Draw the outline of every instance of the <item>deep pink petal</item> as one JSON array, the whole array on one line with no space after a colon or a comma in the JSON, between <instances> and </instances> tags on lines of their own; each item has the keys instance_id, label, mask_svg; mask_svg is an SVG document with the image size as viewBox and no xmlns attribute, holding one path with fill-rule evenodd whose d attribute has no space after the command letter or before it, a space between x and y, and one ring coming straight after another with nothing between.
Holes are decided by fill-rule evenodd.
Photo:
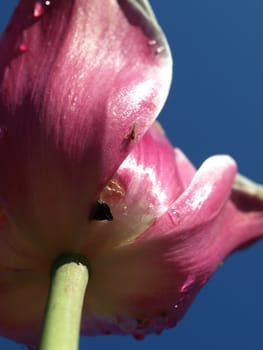
<instances>
[{"instance_id":1,"label":"deep pink petal","mask_svg":"<svg viewBox=\"0 0 263 350\"><path fill-rule=\"evenodd\" d=\"M171 59L166 41L149 7L146 2L89 0L47 1L21 0L13 17L2 38L0 45L0 126L1 130L0 151L1 172L0 177L0 191L3 204L20 225L28 225L28 207L35 218L31 222L31 228L35 230L36 222L47 220L57 222L57 217L67 217L72 213L86 210L88 217L91 202L115 171L124 158L145 132L160 110L166 97L170 83L171 73Z\"/></svg>"}]
</instances>

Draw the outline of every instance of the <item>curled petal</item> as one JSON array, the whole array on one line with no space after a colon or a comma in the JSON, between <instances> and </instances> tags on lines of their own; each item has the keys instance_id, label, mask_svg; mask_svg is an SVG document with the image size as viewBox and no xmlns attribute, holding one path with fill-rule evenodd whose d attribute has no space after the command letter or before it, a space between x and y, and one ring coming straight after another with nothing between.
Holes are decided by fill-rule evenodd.
<instances>
[{"instance_id":1,"label":"curled petal","mask_svg":"<svg viewBox=\"0 0 263 350\"><path fill-rule=\"evenodd\" d=\"M222 208L228 199L230 194L232 185L236 172L236 165L233 159L228 156L215 156L206 160L199 169L189 186L182 195L172 206L172 210L176 217L180 217L180 226L189 228L203 224L214 218Z\"/></svg>"},{"instance_id":2,"label":"curled petal","mask_svg":"<svg viewBox=\"0 0 263 350\"><path fill-rule=\"evenodd\" d=\"M236 165L232 158L228 156L215 156L207 159L193 177L193 168L181 153L181 159L179 155L179 165L186 166L179 171L183 174L185 168L187 183L192 176L192 180L189 185L185 190L172 204L164 217L160 218L162 224L146 233L145 238L152 235L167 234L179 226L180 230L190 230L195 227L202 225L212 220L220 211L224 206L231 192L231 188L236 172Z\"/></svg>"}]
</instances>

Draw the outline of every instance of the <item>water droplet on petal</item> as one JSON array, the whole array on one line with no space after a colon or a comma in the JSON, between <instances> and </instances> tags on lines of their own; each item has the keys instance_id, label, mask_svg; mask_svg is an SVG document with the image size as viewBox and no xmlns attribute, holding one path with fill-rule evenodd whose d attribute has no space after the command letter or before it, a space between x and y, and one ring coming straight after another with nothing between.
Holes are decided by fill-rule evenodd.
<instances>
[{"instance_id":1,"label":"water droplet on petal","mask_svg":"<svg viewBox=\"0 0 263 350\"><path fill-rule=\"evenodd\" d=\"M34 6L34 9L33 14L34 18L38 18L42 16L44 13L44 8L42 3L38 1L37 1Z\"/></svg>"},{"instance_id":2,"label":"water droplet on petal","mask_svg":"<svg viewBox=\"0 0 263 350\"><path fill-rule=\"evenodd\" d=\"M188 275L185 281L182 286L181 285L180 292L183 293L188 292L194 283L196 279L194 275L190 274L191 275Z\"/></svg>"},{"instance_id":3,"label":"water droplet on petal","mask_svg":"<svg viewBox=\"0 0 263 350\"><path fill-rule=\"evenodd\" d=\"M131 335L135 338L133 339L139 340L143 340L145 337L145 335L140 333L134 333Z\"/></svg>"},{"instance_id":4,"label":"water droplet on petal","mask_svg":"<svg viewBox=\"0 0 263 350\"><path fill-rule=\"evenodd\" d=\"M148 41L148 46L152 47L153 51L154 54L157 55L161 54L165 49L165 47L159 44L156 40L153 39Z\"/></svg>"},{"instance_id":5,"label":"water droplet on petal","mask_svg":"<svg viewBox=\"0 0 263 350\"><path fill-rule=\"evenodd\" d=\"M160 46L156 48L155 53L157 55L161 54L164 50L165 48L162 46Z\"/></svg>"},{"instance_id":6,"label":"water droplet on petal","mask_svg":"<svg viewBox=\"0 0 263 350\"><path fill-rule=\"evenodd\" d=\"M46 6L50 6L51 5L51 1L50 0L46 0L45 3Z\"/></svg>"},{"instance_id":7,"label":"water droplet on petal","mask_svg":"<svg viewBox=\"0 0 263 350\"><path fill-rule=\"evenodd\" d=\"M78 99L78 96L76 95L72 96L69 96L70 100L70 109L73 113L75 111L78 105L77 103Z\"/></svg>"},{"instance_id":8,"label":"water droplet on petal","mask_svg":"<svg viewBox=\"0 0 263 350\"><path fill-rule=\"evenodd\" d=\"M153 46L157 44L156 40L149 40L148 43L149 46Z\"/></svg>"},{"instance_id":9,"label":"water droplet on petal","mask_svg":"<svg viewBox=\"0 0 263 350\"><path fill-rule=\"evenodd\" d=\"M178 211L175 207L172 206L170 210L169 209L168 214L174 224L178 225L180 223L181 219L181 217Z\"/></svg>"},{"instance_id":10,"label":"water droplet on petal","mask_svg":"<svg viewBox=\"0 0 263 350\"><path fill-rule=\"evenodd\" d=\"M23 44L20 44L18 48L20 53L24 53L28 51L29 49L28 45L25 44L25 43L21 43Z\"/></svg>"}]
</instances>

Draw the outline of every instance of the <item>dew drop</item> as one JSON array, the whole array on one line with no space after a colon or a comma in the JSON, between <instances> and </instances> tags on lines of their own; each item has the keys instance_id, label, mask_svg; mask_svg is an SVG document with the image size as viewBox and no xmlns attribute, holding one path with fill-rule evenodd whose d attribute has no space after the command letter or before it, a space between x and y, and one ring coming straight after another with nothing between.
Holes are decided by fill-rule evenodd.
<instances>
[{"instance_id":1,"label":"dew drop","mask_svg":"<svg viewBox=\"0 0 263 350\"><path fill-rule=\"evenodd\" d=\"M33 15L34 18L38 18L42 16L44 13L44 8L42 3L38 1L37 1L34 6Z\"/></svg>"},{"instance_id":2,"label":"dew drop","mask_svg":"<svg viewBox=\"0 0 263 350\"><path fill-rule=\"evenodd\" d=\"M190 274L191 275L188 275L185 281L182 286L181 285L180 292L183 293L188 292L194 283L196 279L194 275Z\"/></svg>"},{"instance_id":3,"label":"dew drop","mask_svg":"<svg viewBox=\"0 0 263 350\"><path fill-rule=\"evenodd\" d=\"M162 46L160 46L156 48L155 53L157 55L161 54L164 50L164 47Z\"/></svg>"},{"instance_id":4,"label":"dew drop","mask_svg":"<svg viewBox=\"0 0 263 350\"><path fill-rule=\"evenodd\" d=\"M172 207L171 208L168 213L169 216L173 223L177 225L180 223L181 219L181 218L180 214L176 208Z\"/></svg>"},{"instance_id":5,"label":"dew drop","mask_svg":"<svg viewBox=\"0 0 263 350\"><path fill-rule=\"evenodd\" d=\"M76 109L78 100L78 96L76 95L71 95L70 93L69 98L70 109L73 113Z\"/></svg>"},{"instance_id":6,"label":"dew drop","mask_svg":"<svg viewBox=\"0 0 263 350\"><path fill-rule=\"evenodd\" d=\"M29 49L28 45L24 43L21 43L18 48L20 53L24 53L28 51Z\"/></svg>"},{"instance_id":7,"label":"dew drop","mask_svg":"<svg viewBox=\"0 0 263 350\"><path fill-rule=\"evenodd\" d=\"M159 45L159 44L156 40L152 39L154 40L149 40L148 42L148 46L152 47L153 49L154 54L157 55L161 54L165 49L165 47L161 45Z\"/></svg>"},{"instance_id":8,"label":"dew drop","mask_svg":"<svg viewBox=\"0 0 263 350\"><path fill-rule=\"evenodd\" d=\"M47 7L51 5L51 1L49 0L45 0L47 1L40 0L42 1L36 1L34 7L33 13L33 17L36 18L36 19L42 17L45 12L45 7Z\"/></svg>"},{"instance_id":9,"label":"dew drop","mask_svg":"<svg viewBox=\"0 0 263 350\"><path fill-rule=\"evenodd\" d=\"M148 43L149 46L153 46L157 44L156 40L149 40Z\"/></svg>"},{"instance_id":10,"label":"dew drop","mask_svg":"<svg viewBox=\"0 0 263 350\"><path fill-rule=\"evenodd\" d=\"M145 337L145 335L141 333L134 333L131 335L135 338L133 339L139 340L143 340Z\"/></svg>"}]
</instances>

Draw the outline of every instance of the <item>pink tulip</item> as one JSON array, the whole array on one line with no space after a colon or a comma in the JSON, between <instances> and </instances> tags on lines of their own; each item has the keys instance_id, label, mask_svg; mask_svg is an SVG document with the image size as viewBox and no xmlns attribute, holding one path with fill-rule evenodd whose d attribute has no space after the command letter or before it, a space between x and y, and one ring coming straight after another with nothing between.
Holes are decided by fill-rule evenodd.
<instances>
[{"instance_id":1,"label":"pink tulip","mask_svg":"<svg viewBox=\"0 0 263 350\"><path fill-rule=\"evenodd\" d=\"M261 237L263 233L263 196L252 192L259 187L236 177L236 164L229 156L214 156L205 161L197 172L179 149L174 150L159 127L155 124L147 131L164 102L170 82L171 61L166 43L147 3L143 1L67 0L36 1L22 0L1 40L0 122L1 126L0 155L1 168L0 177L0 334L33 346L38 340L48 289L50 268L54 260L64 252L77 253L87 257L91 275L85 299L82 323L82 334L133 334L138 340L150 333L160 333L163 329L175 326L182 317L198 292L225 258L235 250Z\"/></svg>"}]
</instances>

